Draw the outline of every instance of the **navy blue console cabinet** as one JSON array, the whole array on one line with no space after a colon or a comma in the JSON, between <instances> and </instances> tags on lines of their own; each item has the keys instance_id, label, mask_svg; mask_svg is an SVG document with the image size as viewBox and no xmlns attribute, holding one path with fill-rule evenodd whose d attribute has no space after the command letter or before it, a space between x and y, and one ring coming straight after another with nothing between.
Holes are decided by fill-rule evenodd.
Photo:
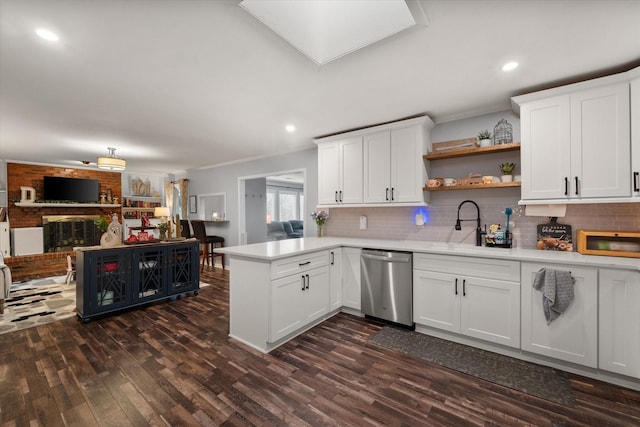
<instances>
[{"instance_id":1,"label":"navy blue console cabinet","mask_svg":"<svg viewBox=\"0 0 640 427\"><path fill-rule=\"evenodd\" d=\"M199 288L199 242L194 239L186 240L122 246L107 249L97 248L82 248L76 252L76 275L77 279L76 294L77 316L86 323L93 317L157 301L164 300L191 293L197 295Z\"/></svg>"}]
</instances>

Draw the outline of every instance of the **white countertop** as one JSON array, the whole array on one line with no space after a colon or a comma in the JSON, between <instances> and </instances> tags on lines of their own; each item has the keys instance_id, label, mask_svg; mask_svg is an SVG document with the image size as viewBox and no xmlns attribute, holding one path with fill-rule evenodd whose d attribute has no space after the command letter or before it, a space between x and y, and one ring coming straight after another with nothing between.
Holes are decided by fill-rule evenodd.
<instances>
[{"instance_id":1,"label":"white countertop","mask_svg":"<svg viewBox=\"0 0 640 427\"><path fill-rule=\"evenodd\" d=\"M640 259L636 258L605 256L585 255L575 252L546 251L531 249L511 249L480 247L468 244L406 240L360 239L354 238L326 237L319 238L310 237L305 238L281 240L247 245L221 248L215 248L213 252L222 253L234 257L251 259L262 262L267 262L296 255L340 247L348 247L380 249L450 255L508 259L510 260L560 264L581 265L602 268L614 268L640 271Z\"/></svg>"}]
</instances>

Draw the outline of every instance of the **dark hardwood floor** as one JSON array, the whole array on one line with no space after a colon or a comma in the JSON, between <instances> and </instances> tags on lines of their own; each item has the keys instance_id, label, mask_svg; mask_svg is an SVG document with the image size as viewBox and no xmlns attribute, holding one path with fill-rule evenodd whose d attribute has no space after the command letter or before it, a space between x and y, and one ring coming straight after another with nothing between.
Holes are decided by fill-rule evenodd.
<instances>
[{"instance_id":1,"label":"dark hardwood floor","mask_svg":"<svg viewBox=\"0 0 640 427\"><path fill-rule=\"evenodd\" d=\"M462 426L466 425L601 426L640 426L640 393L574 375L570 379L579 406L573 408L559 405L370 344L367 340L381 326L350 315L340 314L266 355L262 354L228 338L228 273L206 267L201 280L213 285L202 289L199 295L95 320L87 324L70 319L21 331L0 335L0 426L110 426L257 425L321 425Z\"/></svg>"}]
</instances>

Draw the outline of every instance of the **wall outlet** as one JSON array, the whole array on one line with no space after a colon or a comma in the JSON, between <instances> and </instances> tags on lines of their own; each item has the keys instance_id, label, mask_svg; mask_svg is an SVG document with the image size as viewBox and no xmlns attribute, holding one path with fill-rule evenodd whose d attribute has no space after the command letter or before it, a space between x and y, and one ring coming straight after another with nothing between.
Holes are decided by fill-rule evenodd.
<instances>
[{"instance_id":1,"label":"wall outlet","mask_svg":"<svg viewBox=\"0 0 640 427\"><path fill-rule=\"evenodd\" d=\"M366 230L367 228L367 217L365 216L360 216L360 230Z\"/></svg>"}]
</instances>

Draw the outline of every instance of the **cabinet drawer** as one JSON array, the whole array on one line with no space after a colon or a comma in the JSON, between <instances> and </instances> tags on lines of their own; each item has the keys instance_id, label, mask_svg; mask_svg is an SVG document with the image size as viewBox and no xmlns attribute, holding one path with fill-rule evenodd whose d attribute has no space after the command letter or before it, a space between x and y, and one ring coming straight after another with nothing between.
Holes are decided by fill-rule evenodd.
<instances>
[{"instance_id":1,"label":"cabinet drawer","mask_svg":"<svg viewBox=\"0 0 640 427\"><path fill-rule=\"evenodd\" d=\"M472 257L468 256L456 256L420 253L414 253L413 265L413 269L446 273L456 272L454 274L508 281L520 282L520 263L516 261Z\"/></svg>"},{"instance_id":2,"label":"cabinet drawer","mask_svg":"<svg viewBox=\"0 0 640 427\"><path fill-rule=\"evenodd\" d=\"M271 278L272 280L284 277L321 266L329 265L329 251L320 251L317 252L286 258L272 262L271 267Z\"/></svg>"}]
</instances>

